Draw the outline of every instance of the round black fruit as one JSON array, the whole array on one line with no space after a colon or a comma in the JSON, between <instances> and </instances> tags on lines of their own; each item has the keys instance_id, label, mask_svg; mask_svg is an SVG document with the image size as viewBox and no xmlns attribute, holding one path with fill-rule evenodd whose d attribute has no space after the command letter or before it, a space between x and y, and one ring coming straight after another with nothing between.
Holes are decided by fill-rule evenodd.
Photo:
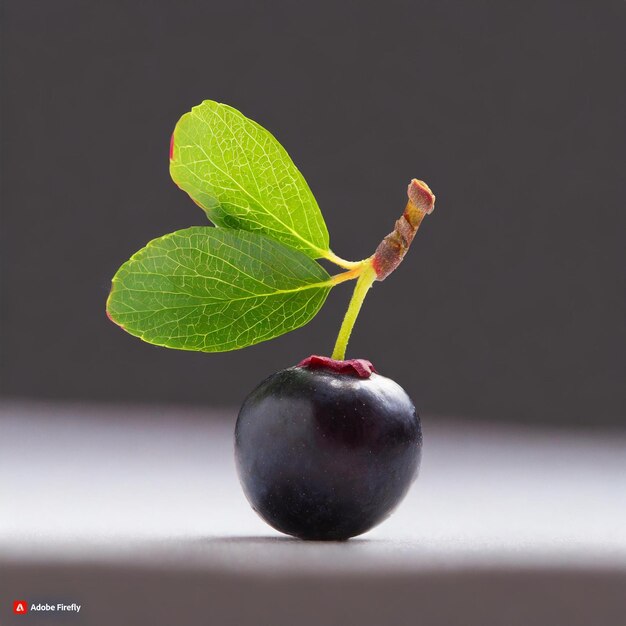
<instances>
[{"instance_id":1,"label":"round black fruit","mask_svg":"<svg viewBox=\"0 0 626 626\"><path fill-rule=\"evenodd\" d=\"M367 531L388 517L406 494L419 469L422 441L420 422L410 398L397 383L376 373L367 360L336 361L323 357L309 357L298 366L277 372L262 382L245 400L238 417L235 434L235 454L238 474L246 496L255 511L269 524L283 533L310 540L344 540Z\"/></svg>"}]
</instances>

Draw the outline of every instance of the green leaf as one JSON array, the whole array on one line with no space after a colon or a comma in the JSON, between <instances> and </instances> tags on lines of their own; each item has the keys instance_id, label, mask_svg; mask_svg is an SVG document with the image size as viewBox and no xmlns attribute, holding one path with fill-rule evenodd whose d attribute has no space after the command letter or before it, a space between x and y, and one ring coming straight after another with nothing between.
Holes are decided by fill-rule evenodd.
<instances>
[{"instance_id":1,"label":"green leaf","mask_svg":"<svg viewBox=\"0 0 626 626\"><path fill-rule=\"evenodd\" d=\"M268 131L233 108L213 101L205 101L184 115L175 127L170 151L170 173L175 183L189 195L202 208L213 223L222 227L263 233L314 258L328 257L329 253L329 235L322 215L315 199L304 178L280 143Z\"/></svg>"},{"instance_id":2,"label":"green leaf","mask_svg":"<svg viewBox=\"0 0 626 626\"><path fill-rule=\"evenodd\" d=\"M212 352L233 350L268 340L302 326L313 318L324 302L332 285L330 276L319 264L302 253L260 234L209 227L193 227L153 240L121 267L113 279L113 285L107 304L108 316L129 333L151 343L171 348Z\"/></svg>"}]
</instances>

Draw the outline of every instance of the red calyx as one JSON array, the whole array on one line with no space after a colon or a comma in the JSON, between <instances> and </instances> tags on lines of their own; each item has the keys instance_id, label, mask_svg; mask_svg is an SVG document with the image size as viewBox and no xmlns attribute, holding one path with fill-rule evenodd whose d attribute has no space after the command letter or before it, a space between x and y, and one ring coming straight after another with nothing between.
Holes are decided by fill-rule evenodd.
<instances>
[{"instance_id":1,"label":"red calyx","mask_svg":"<svg viewBox=\"0 0 626 626\"><path fill-rule=\"evenodd\" d=\"M297 367L307 367L313 369L328 369L342 374L355 375L361 378L369 378L372 373L376 373L376 370L370 361L363 359L337 360L323 356L312 355L298 363Z\"/></svg>"}]
</instances>

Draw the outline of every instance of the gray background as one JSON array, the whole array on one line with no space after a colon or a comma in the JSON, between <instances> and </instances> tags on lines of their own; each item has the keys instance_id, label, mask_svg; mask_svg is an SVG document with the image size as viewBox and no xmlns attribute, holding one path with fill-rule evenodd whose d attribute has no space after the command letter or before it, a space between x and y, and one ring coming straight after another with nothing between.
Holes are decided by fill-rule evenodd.
<instances>
[{"instance_id":1,"label":"gray background","mask_svg":"<svg viewBox=\"0 0 626 626\"><path fill-rule=\"evenodd\" d=\"M424 224L404 265L369 295L353 336L348 355L368 358L407 389L422 412L480 418L575 424L624 424L623 184L624 90L621 78L624 6L617 2L276 2L240 1L113 2L5 0L2 4L2 219L1 382L3 397L236 405L261 378L314 352L329 354L350 293L347 285L336 289L318 317L306 328L255 348L219 355L190 354L152 347L123 333L105 319L104 305L112 275L120 264L152 238L179 228L205 224L202 212L169 180L167 156L170 132L179 116L206 97L229 103L271 130L286 147L316 195L329 226L333 250L349 259L369 255L403 209L405 185L412 176L427 180L437 195L437 208Z\"/></svg>"}]
</instances>

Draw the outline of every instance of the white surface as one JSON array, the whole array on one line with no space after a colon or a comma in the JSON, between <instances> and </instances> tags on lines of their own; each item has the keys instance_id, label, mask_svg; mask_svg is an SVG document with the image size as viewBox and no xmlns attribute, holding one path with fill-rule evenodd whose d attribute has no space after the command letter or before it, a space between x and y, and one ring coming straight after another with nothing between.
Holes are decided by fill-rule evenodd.
<instances>
[{"instance_id":1,"label":"white surface","mask_svg":"<svg viewBox=\"0 0 626 626\"><path fill-rule=\"evenodd\" d=\"M386 522L363 537L344 544L307 543L288 539L270 541L263 537L282 537L259 520L243 497L233 465L232 440L235 412L209 416L206 411L167 407L139 410L70 406L5 404L0 411L0 552L6 562L98 560L102 562L130 561L229 570L360 570L373 567L397 570L440 570L504 566L612 568L626 569L626 437L622 434L569 433L562 430L536 430L431 418L423 419L424 449L421 473L405 502Z\"/></svg>"}]
</instances>

